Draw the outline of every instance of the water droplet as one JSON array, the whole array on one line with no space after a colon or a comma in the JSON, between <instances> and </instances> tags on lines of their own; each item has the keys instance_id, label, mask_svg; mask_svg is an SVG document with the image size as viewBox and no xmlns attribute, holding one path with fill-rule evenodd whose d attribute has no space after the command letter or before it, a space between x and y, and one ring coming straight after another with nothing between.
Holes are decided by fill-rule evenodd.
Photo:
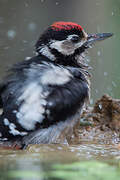
<instances>
[{"instance_id":1,"label":"water droplet","mask_svg":"<svg viewBox=\"0 0 120 180\"><path fill-rule=\"evenodd\" d=\"M24 40L23 39L23 43L25 44L29 41Z\"/></svg>"},{"instance_id":2,"label":"water droplet","mask_svg":"<svg viewBox=\"0 0 120 180\"><path fill-rule=\"evenodd\" d=\"M57 147L58 150L62 150L63 148L59 146L60 147Z\"/></svg>"},{"instance_id":3,"label":"water droplet","mask_svg":"<svg viewBox=\"0 0 120 180\"><path fill-rule=\"evenodd\" d=\"M98 24L97 28L97 32L100 33L100 26Z\"/></svg>"},{"instance_id":4,"label":"water droplet","mask_svg":"<svg viewBox=\"0 0 120 180\"><path fill-rule=\"evenodd\" d=\"M114 14L114 12L112 12L112 17Z\"/></svg>"},{"instance_id":5,"label":"water droplet","mask_svg":"<svg viewBox=\"0 0 120 180\"><path fill-rule=\"evenodd\" d=\"M5 49L3 50L7 50L11 47L7 46L3 48Z\"/></svg>"},{"instance_id":6,"label":"water droplet","mask_svg":"<svg viewBox=\"0 0 120 180\"><path fill-rule=\"evenodd\" d=\"M4 22L4 18L2 17L0 17L0 24Z\"/></svg>"},{"instance_id":7,"label":"water droplet","mask_svg":"<svg viewBox=\"0 0 120 180\"><path fill-rule=\"evenodd\" d=\"M16 35L16 32L13 30L8 30L7 35L9 39L14 39Z\"/></svg>"},{"instance_id":8,"label":"water droplet","mask_svg":"<svg viewBox=\"0 0 120 180\"><path fill-rule=\"evenodd\" d=\"M29 23L28 26L29 30L33 31L36 30L37 27L35 23L33 22Z\"/></svg>"},{"instance_id":9,"label":"water droplet","mask_svg":"<svg viewBox=\"0 0 120 180\"><path fill-rule=\"evenodd\" d=\"M90 99L90 103L92 106L93 103L93 99Z\"/></svg>"},{"instance_id":10,"label":"water droplet","mask_svg":"<svg viewBox=\"0 0 120 180\"><path fill-rule=\"evenodd\" d=\"M76 150L72 149L71 148L71 152L74 152Z\"/></svg>"},{"instance_id":11,"label":"water droplet","mask_svg":"<svg viewBox=\"0 0 120 180\"><path fill-rule=\"evenodd\" d=\"M90 57L89 56L85 56L87 57L85 58L88 63L91 61Z\"/></svg>"},{"instance_id":12,"label":"water droplet","mask_svg":"<svg viewBox=\"0 0 120 180\"><path fill-rule=\"evenodd\" d=\"M31 59L31 57L26 57L25 60L27 60Z\"/></svg>"},{"instance_id":13,"label":"water droplet","mask_svg":"<svg viewBox=\"0 0 120 180\"><path fill-rule=\"evenodd\" d=\"M112 87L108 86L107 89L110 93L112 91Z\"/></svg>"},{"instance_id":14,"label":"water droplet","mask_svg":"<svg viewBox=\"0 0 120 180\"><path fill-rule=\"evenodd\" d=\"M60 3L56 2L56 6L57 5Z\"/></svg>"},{"instance_id":15,"label":"water droplet","mask_svg":"<svg viewBox=\"0 0 120 180\"><path fill-rule=\"evenodd\" d=\"M29 6L27 2L25 2L25 7L28 7Z\"/></svg>"},{"instance_id":16,"label":"water droplet","mask_svg":"<svg viewBox=\"0 0 120 180\"><path fill-rule=\"evenodd\" d=\"M112 80L112 85L115 87L117 87L116 83L113 81Z\"/></svg>"},{"instance_id":17,"label":"water droplet","mask_svg":"<svg viewBox=\"0 0 120 180\"><path fill-rule=\"evenodd\" d=\"M96 95L98 93L98 89L95 89Z\"/></svg>"},{"instance_id":18,"label":"water droplet","mask_svg":"<svg viewBox=\"0 0 120 180\"><path fill-rule=\"evenodd\" d=\"M104 76L107 76L109 74L106 72L104 72Z\"/></svg>"},{"instance_id":19,"label":"water droplet","mask_svg":"<svg viewBox=\"0 0 120 180\"><path fill-rule=\"evenodd\" d=\"M97 53L98 56L101 56L101 52L99 50Z\"/></svg>"},{"instance_id":20,"label":"water droplet","mask_svg":"<svg viewBox=\"0 0 120 180\"><path fill-rule=\"evenodd\" d=\"M100 110L102 109L102 105L100 104L98 105Z\"/></svg>"}]
</instances>

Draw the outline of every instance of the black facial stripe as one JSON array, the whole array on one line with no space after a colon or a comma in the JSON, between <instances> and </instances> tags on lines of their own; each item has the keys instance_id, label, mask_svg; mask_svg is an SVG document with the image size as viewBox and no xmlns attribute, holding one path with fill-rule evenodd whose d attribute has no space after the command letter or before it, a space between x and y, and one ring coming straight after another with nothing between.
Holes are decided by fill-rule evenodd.
<instances>
[{"instance_id":1,"label":"black facial stripe","mask_svg":"<svg viewBox=\"0 0 120 180\"><path fill-rule=\"evenodd\" d=\"M55 49L53 49L49 47L50 51L56 58L55 63L58 63L62 65L66 66L70 65L68 66L78 67L78 64L75 58L75 57L79 55L85 51L85 48L83 47L75 50L75 52L71 55L63 55L62 53Z\"/></svg>"}]
</instances>

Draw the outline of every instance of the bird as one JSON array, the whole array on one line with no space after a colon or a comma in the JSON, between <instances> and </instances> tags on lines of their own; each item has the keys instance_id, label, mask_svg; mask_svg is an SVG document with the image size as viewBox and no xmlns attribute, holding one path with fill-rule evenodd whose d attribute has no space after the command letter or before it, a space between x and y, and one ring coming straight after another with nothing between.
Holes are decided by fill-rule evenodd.
<instances>
[{"instance_id":1,"label":"bird","mask_svg":"<svg viewBox=\"0 0 120 180\"><path fill-rule=\"evenodd\" d=\"M92 47L97 42L108 38L112 36L112 33L102 33L88 34L84 31L83 27L76 23L70 22L58 21L49 26L40 36L35 45L35 50L36 54L28 60L21 61L13 65L8 71L6 77L4 77L0 84L0 108L2 109L2 113L0 116L0 140L4 142L10 142L21 145L20 146L22 150L31 144L42 144L59 143L59 137L61 136L65 129L72 131L72 129L76 123L76 117L80 116L84 108L88 103L90 95L90 78L89 67L86 61L85 55L88 49ZM62 143L67 143L65 139Z\"/></svg>"}]
</instances>

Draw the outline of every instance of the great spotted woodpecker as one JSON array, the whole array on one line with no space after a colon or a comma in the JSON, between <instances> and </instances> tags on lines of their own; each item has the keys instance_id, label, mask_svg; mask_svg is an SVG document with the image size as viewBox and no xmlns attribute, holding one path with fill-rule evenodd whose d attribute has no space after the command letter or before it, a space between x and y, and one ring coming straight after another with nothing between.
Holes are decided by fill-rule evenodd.
<instances>
[{"instance_id":1,"label":"great spotted woodpecker","mask_svg":"<svg viewBox=\"0 0 120 180\"><path fill-rule=\"evenodd\" d=\"M84 106L89 98L89 93L90 89L88 67L86 64L84 53L94 42L102 40L112 36L112 33L92 34L87 34L80 25L72 22L55 22L42 34L36 44L36 55L30 59L13 65L5 79L2 82L0 86L0 108L4 109L0 117L0 139L6 139L6 141L17 142L21 143L21 147L25 147L29 144L51 143L55 143L59 142L59 138L64 130L67 129L72 128L76 122L75 117L81 113Z\"/></svg>"}]
</instances>

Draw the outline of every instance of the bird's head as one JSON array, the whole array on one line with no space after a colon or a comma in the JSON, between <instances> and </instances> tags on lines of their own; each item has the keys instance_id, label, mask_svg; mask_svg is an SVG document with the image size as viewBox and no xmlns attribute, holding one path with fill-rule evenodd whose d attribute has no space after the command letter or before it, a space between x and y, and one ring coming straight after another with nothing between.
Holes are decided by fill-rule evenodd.
<instances>
[{"instance_id":1,"label":"bird's head","mask_svg":"<svg viewBox=\"0 0 120 180\"><path fill-rule=\"evenodd\" d=\"M55 61L58 63L65 65L79 66L80 63L84 63L84 58L83 54L85 51L87 49L96 42L107 38L112 36L112 33L91 34L87 34L80 25L77 24L72 22L55 22L42 34L36 44L36 52L39 54L41 54L49 58L50 60Z\"/></svg>"}]
</instances>

